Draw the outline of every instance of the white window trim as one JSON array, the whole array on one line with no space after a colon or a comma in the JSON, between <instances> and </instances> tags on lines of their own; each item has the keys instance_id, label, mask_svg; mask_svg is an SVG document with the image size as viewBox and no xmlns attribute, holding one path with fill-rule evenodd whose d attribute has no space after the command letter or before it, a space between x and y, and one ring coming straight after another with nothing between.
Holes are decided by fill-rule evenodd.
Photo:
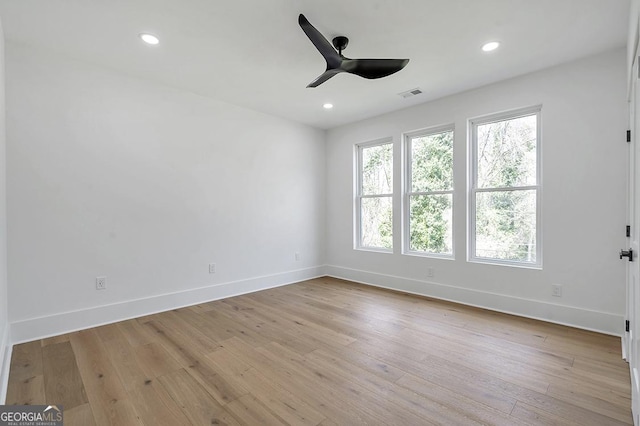
<instances>
[{"instance_id":1,"label":"white window trim","mask_svg":"<svg viewBox=\"0 0 640 426\"><path fill-rule=\"evenodd\" d=\"M393 253L393 247L389 249L381 247L377 247L363 246L361 243L362 239L361 210L361 200L364 198L380 198L387 197L391 198L392 206L394 201L394 196L393 192L388 194L362 195L362 149L387 144L391 144L393 150L393 138L389 137L354 145L355 173L354 182L355 186L354 191L354 237L354 249L356 250L383 253ZM393 222L392 227L393 230Z\"/></svg>"},{"instance_id":2,"label":"white window trim","mask_svg":"<svg viewBox=\"0 0 640 426\"><path fill-rule=\"evenodd\" d=\"M403 177L402 181L403 187L403 194L402 235L402 254L424 257L453 260L455 259L455 235L456 231L455 218L455 214L452 214L452 253L448 254L419 251L410 249L410 200L412 195L427 195L448 194L452 194L452 211L455 211L455 182L451 190L443 191L411 192L412 186L411 178L412 176L411 139L416 137L433 135L450 131L454 133L454 141L455 139L455 124L446 124L427 128L410 132L403 135L403 147L404 151L403 160ZM454 161L452 173L455 179L455 161Z\"/></svg>"},{"instance_id":3,"label":"white window trim","mask_svg":"<svg viewBox=\"0 0 640 426\"><path fill-rule=\"evenodd\" d=\"M467 258L469 262L517 267L533 269L542 269L543 260L542 221L542 140L541 114L542 104L530 107L522 108L474 118L468 120L468 142L470 155L469 159L468 198L468 222L467 245L468 249ZM480 192L499 192L513 190L528 190L536 190L536 262L513 261L480 257L475 256L476 248L475 244L476 194ZM477 188L477 146L476 141L478 125L522 117L536 114L536 185L517 187L499 188Z\"/></svg>"}]
</instances>

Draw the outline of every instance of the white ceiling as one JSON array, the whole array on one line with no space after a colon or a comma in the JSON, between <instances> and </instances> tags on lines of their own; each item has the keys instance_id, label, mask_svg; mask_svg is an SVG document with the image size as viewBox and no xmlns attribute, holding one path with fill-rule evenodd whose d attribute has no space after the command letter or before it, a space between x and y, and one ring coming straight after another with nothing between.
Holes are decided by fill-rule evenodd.
<instances>
[{"instance_id":1,"label":"white ceiling","mask_svg":"<svg viewBox=\"0 0 640 426\"><path fill-rule=\"evenodd\" d=\"M7 40L53 50L62 54L203 95L325 129L366 118L625 45L629 10L629 0L250 0L0 0L0 15ZM297 24L298 13L304 13L311 23L330 40L337 35L348 35L350 43L344 55L354 58L410 58L410 63L400 72L380 80L368 80L342 73L315 89L304 87L325 70L325 62ZM146 46L137 36L142 32L150 32L160 37L161 43L154 47ZM479 49L488 40L501 40L500 50L487 54ZM398 93L420 86L424 94L403 100ZM321 105L327 101L335 104L334 110L324 111Z\"/></svg>"}]
</instances>

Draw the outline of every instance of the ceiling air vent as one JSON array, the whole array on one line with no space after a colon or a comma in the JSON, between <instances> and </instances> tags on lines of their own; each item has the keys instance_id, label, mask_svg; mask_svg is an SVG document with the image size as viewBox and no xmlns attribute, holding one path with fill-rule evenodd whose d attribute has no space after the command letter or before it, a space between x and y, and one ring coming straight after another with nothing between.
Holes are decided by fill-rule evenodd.
<instances>
[{"instance_id":1,"label":"ceiling air vent","mask_svg":"<svg viewBox=\"0 0 640 426\"><path fill-rule=\"evenodd\" d=\"M401 93L398 95L404 98L408 98L423 93L419 88L415 88Z\"/></svg>"}]
</instances>

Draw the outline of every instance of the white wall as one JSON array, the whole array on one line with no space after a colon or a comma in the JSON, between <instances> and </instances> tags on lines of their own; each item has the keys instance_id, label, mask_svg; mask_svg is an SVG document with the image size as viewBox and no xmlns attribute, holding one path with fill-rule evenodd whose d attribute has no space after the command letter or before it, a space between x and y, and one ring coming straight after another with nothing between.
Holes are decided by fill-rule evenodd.
<instances>
[{"instance_id":1,"label":"white wall","mask_svg":"<svg viewBox=\"0 0 640 426\"><path fill-rule=\"evenodd\" d=\"M7 167L9 294L13 341L17 342L155 311L301 280L321 274L324 245L324 132L296 123L116 73L103 68L7 42ZM107 291L95 290L95 277L107 276ZM217 273L209 275L208 263L217 263Z\"/></svg>"},{"instance_id":2,"label":"white wall","mask_svg":"<svg viewBox=\"0 0 640 426\"><path fill-rule=\"evenodd\" d=\"M634 57L637 51L639 18L640 12L640 0L631 0L630 3L629 24L627 44L627 60L628 82L628 90L631 91L631 79L633 78L632 73Z\"/></svg>"},{"instance_id":3,"label":"white wall","mask_svg":"<svg viewBox=\"0 0 640 426\"><path fill-rule=\"evenodd\" d=\"M0 23L0 403L4 403L6 394L6 388L8 377L11 350L10 339L10 330L8 316L7 287L7 235L6 230L7 226L6 205L6 163L5 156L6 152L5 117L5 70L4 39L1 21Z\"/></svg>"},{"instance_id":4,"label":"white wall","mask_svg":"<svg viewBox=\"0 0 640 426\"><path fill-rule=\"evenodd\" d=\"M625 264L618 259L618 252L624 245L627 146L624 140L627 120L626 99L626 58L624 50L615 51L531 74L329 131L327 137L327 255L328 271L331 275L543 319L622 335L625 289ZM468 118L537 104L542 104L543 230L543 270L537 270L466 262L466 127ZM402 255L400 251L400 142L402 132L448 123L455 124L455 261ZM395 142L395 163L394 254L386 254L353 250L353 144L392 136ZM551 284L563 285L563 298L551 297ZM427 267L435 268L435 278L427 278Z\"/></svg>"}]
</instances>

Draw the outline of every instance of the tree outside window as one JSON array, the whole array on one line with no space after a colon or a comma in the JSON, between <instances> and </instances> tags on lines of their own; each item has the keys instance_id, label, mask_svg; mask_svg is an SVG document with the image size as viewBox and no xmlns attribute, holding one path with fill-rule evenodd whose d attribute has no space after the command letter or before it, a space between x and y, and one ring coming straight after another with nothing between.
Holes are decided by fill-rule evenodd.
<instances>
[{"instance_id":1,"label":"tree outside window","mask_svg":"<svg viewBox=\"0 0 640 426\"><path fill-rule=\"evenodd\" d=\"M453 147L454 135L453 128L449 127L406 135L407 168L406 183L405 211L408 227L405 240L405 251L410 253L449 256L453 256Z\"/></svg>"},{"instance_id":2,"label":"tree outside window","mask_svg":"<svg viewBox=\"0 0 640 426\"><path fill-rule=\"evenodd\" d=\"M471 259L476 260L492 260L502 262L539 265L541 251L539 233L540 212L539 199L540 195L539 156L540 143L539 139L540 117L540 108L499 116L472 122L473 180L471 191Z\"/></svg>"},{"instance_id":3,"label":"tree outside window","mask_svg":"<svg viewBox=\"0 0 640 426\"><path fill-rule=\"evenodd\" d=\"M391 142L385 142L371 145L362 145L357 147L358 153L358 187L356 200L357 206L357 248L391 250L393 246L393 146Z\"/></svg>"}]
</instances>

